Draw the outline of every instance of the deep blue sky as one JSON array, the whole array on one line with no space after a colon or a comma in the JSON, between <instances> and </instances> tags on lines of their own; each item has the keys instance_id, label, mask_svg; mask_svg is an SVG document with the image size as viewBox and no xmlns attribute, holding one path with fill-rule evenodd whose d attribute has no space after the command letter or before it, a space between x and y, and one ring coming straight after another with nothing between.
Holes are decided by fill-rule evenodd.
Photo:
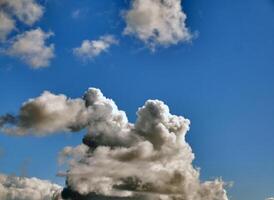
<instances>
[{"instance_id":1,"label":"deep blue sky","mask_svg":"<svg viewBox=\"0 0 274 200\"><path fill-rule=\"evenodd\" d=\"M233 181L234 185L228 192L232 200L263 200L267 197L274 196L274 86L274 0L252 0L246 1L232 0L183 0L184 10L188 17L187 25L193 32L197 31L200 35L189 44L181 44L167 48L160 48L152 54L138 39L120 35L125 25L120 15L120 10L128 8L128 1L106 0L95 1L91 0L49 0L43 3L46 13L37 25L44 29L53 31L56 35L49 40L56 45L56 56L49 68L33 70L13 58L0 57L0 82L1 96L0 113L11 112L15 114L21 103L30 98L38 96L42 91L47 90L57 93L63 93L71 97L80 97L88 87L99 87L106 96L112 98L122 110L126 111L130 121L135 121L135 111L148 99L161 99L169 105L172 113L190 118L192 124L187 139L196 155L195 166L200 167L202 179L206 180L220 176L226 181ZM4 152L0 159L0 171L6 173L26 173L30 176L36 176L61 183L65 180L54 177L58 169L56 160L59 150L65 146L80 144L83 132L78 134L63 134L39 138L29 136L23 138L0 135L0 147ZM84 63L72 56L72 48L79 46L83 39L96 39L103 34L113 34L121 40L119 46L115 46L107 53L101 55L92 61ZM77 19L73 19L70 14L77 9L85 10L84 14Z\"/></svg>"}]
</instances>

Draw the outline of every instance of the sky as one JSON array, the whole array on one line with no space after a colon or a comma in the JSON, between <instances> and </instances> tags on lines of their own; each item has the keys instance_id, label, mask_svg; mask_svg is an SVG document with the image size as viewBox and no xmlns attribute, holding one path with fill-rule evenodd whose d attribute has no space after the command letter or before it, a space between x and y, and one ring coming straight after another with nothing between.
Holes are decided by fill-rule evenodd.
<instances>
[{"instance_id":1,"label":"sky","mask_svg":"<svg viewBox=\"0 0 274 200\"><path fill-rule=\"evenodd\" d=\"M263 200L274 195L274 148L273 144L274 138L274 37L274 1L268 0L231 1L227 0L185 0L181 2L183 12L187 17L183 31L173 28L179 35L175 38L165 40L158 35L148 39L134 28L134 23L142 23L125 17L132 4L131 0L102 0L98 1L84 0L46 0L36 2L43 7L43 14L37 12L35 22L30 22L26 19L15 18L16 26L0 43L0 83L1 95L0 114L12 113L16 115L23 102L39 96L46 90L56 94L64 94L71 98L80 98L89 87L99 88L106 97L113 99L119 108L125 111L130 122L135 122L137 109L142 106L147 99L159 99L167 104L172 114L183 116L191 121L190 130L185 137L195 155L194 166L201 169L201 180L213 180L219 177L227 183L234 183L227 189L229 200ZM4 174L13 174L50 180L64 186L65 178L55 176L60 169L57 161L58 153L66 146L75 146L80 143L86 131L82 130L77 133L69 133L65 131L47 136L12 136L8 134L0 134L0 172ZM31 53L25 51L25 46L16 42L25 39L30 30L37 30L30 36L32 43L26 43L38 47ZM6 9L0 3L0 11Z\"/></svg>"}]
</instances>

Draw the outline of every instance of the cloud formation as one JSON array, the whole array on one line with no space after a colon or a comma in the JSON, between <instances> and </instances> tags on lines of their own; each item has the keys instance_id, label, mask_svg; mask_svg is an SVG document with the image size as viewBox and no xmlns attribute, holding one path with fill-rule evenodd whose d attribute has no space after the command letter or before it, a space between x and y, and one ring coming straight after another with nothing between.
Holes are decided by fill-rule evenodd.
<instances>
[{"instance_id":1,"label":"cloud formation","mask_svg":"<svg viewBox=\"0 0 274 200\"><path fill-rule=\"evenodd\" d=\"M46 40L53 35L52 31L47 33L45 32L39 28L28 31L25 31L25 32L16 36L13 40L11 45L6 51L6 53L10 56L17 57L30 66L35 69L39 68L46 67L50 64L50 60L54 57L54 45L52 44L47 45Z\"/></svg>"},{"instance_id":2,"label":"cloud formation","mask_svg":"<svg viewBox=\"0 0 274 200\"><path fill-rule=\"evenodd\" d=\"M118 44L118 40L112 35L104 35L106 36L102 36L97 40L84 40L81 45L82 46L73 49L73 51L74 55L84 60L87 60L92 59L100 55L101 53L106 52L107 52L112 45Z\"/></svg>"},{"instance_id":3,"label":"cloud formation","mask_svg":"<svg viewBox=\"0 0 274 200\"><path fill-rule=\"evenodd\" d=\"M21 135L29 134L31 133L37 135L43 135L48 133L52 133L60 131L68 131L74 128L77 129L77 127L81 122L82 118L81 113L85 111L85 105L82 99L75 99L73 100L69 99L64 95L56 95L49 92L45 91L41 96L34 99L30 99L21 106L18 116L14 116L10 114L4 115L0 117L0 127L2 127L2 130L10 134Z\"/></svg>"},{"instance_id":4,"label":"cloud formation","mask_svg":"<svg viewBox=\"0 0 274 200\"><path fill-rule=\"evenodd\" d=\"M35 178L29 178L12 176L8 176L1 174L0 175L0 199L3 200L61 200L60 193L62 189L61 187L48 181L42 180Z\"/></svg>"},{"instance_id":5,"label":"cloud formation","mask_svg":"<svg viewBox=\"0 0 274 200\"><path fill-rule=\"evenodd\" d=\"M126 26L124 30L124 34L128 35L132 35L136 37L142 41L147 45L153 50L157 45L166 46L176 44L180 42L191 41L192 35L186 26L186 14L182 10L181 4L181 0L132 0L131 8L125 12L124 17L126 24Z\"/></svg>"},{"instance_id":6,"label":"cloud formation","mask_svg":"<svg viewBox=\"0 0 274 200\"><path fill-rule=\"evenodd\" d=\"M6 39L8 35L15 27L15 21L6 14L5 12L1 11L0 12L0 25L1 23L0 30L0 41L2 41L6 40Z\"/></svg>"},{"instance_id":7,"label":"cloud formation","mask_svg":"<svg viewBox=\"0 0 274 200\"><path fill-rule=\"evenodd\" d=\"M2 130L11 133L20 135L29 133L38 134L47 134L57 132L62 130L75 131L86 128L87 132L83 139L83 143L76 147L66 147L60 154L60 161L68 163L69 168L67 172L62 173L66 178L66 186L62 193L63 199L76 200L83 200L92 198L99 199L118 199L177 200L228 200L225 189L225 183L218 179L212 181L200 182L199 171L192 164L194 157L191 148L184 138L189 129L190 121L180 116L172 115L167 105L158 100L148 100L137 112L137 119L134 124L129 122L124 111L119 110L114 101L105 97L99 89L91 88L86 91L82 98L70 99L63 95L55 95L49 92L45 92L39 97L31 99L23 104L17 117L6 117L9 115L2 116Z\"/></svg>"},{"instance_id":8,"label":"cloud formation","mask_svg":"<svg viewBox=\"0 0 274 200\"><path fill-rule=\"evenodd\" d=\"M0 3L0 25L1 23L0 30L0 40L5 40L9 33L14 29L15 29L15 19L16 19L23 23L28 25L32 25L37 21L40 19L43 14L43 7L37 3L36 2L35 0L1 0Z\"/></svg>"}]
</instances>

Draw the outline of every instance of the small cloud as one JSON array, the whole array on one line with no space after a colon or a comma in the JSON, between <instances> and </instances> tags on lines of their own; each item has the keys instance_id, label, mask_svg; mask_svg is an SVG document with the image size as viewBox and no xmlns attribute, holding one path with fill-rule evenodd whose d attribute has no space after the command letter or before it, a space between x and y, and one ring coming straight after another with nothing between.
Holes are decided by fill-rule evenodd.
<instances>
[{"instance_id":1,"label":"small cloud","mask_svg":"<svg viewBox=\"0 0 274 200\"><path fill-rule=\"evenodd\" d=\"M11 45L6 51L7 52L4 52L10 56L17 57L30 66L35 69L39 68L46 67L50 64L50 60L54 57L54 44L46 45L46 40L53 35L52 31L47 33L45 32L39 28L33 30L27 31L21 34L16 36Z\"/></svg>"},{"instance_id":2,"label":"small cloud","mask_svg":"<svg viewBox=\"0 0 274 200\"><path fill-rule=\"evenodd\" d=\"M180 42L187 42L192 40L193 36L189 30L186 26L186 14L182 10L181 4L181 0L132 0L132 4L130 9L124 13L124 17L126 24L124 31L124 35L132 35L136 37L142 41L152 50L154 50L156 46L168 46L177 44Z\"/></svg>"},{"instance_id":3,"label":"small cloud","mask_svg":"<svg viewBox=\"0 0 274 200\"><path fill-rule=\"evenodd\" d=\"M108 51L111 46L119 43L117 39L115 39L115 37L111 35L104 35L106 36L102 36L97 40L84 40L81 45L82 46L73 49L73 54L78 57L83 59L84 60L92 59L100 55L101 53L106 52Z\"/></svg>"},{"instance_id":4,"label":"small cloud","mask_svg":"<svg viewBox=\"0 0 274 200\"><path fill-rule=\"evenodd\" d=\"M79 18L81 11L80 9L77 9L73 11L71 15L72 17L72 18L76 19Z\"/></svg>"},{"instance_id":5,"label":"small cloud","mask_svg":"<svg viewBox=\"0 0 274 200\"><path fill-rule=\"evenodd\" d=\"M80 8L73 10L71 14L71 17L74 19L78 19L84 17L88 14L89 10L88 8Z\"/></svg>"}]
</instances>

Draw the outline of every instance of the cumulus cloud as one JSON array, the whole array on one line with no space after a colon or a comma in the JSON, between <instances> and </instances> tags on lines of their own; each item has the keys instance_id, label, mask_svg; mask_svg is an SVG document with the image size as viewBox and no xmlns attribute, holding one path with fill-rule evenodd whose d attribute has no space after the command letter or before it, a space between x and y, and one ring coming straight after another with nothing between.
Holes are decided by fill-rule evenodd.
<instances>
[{"instance_id":1,"label":"cumulus cloud","mask_svg":"<svg viewBox=\"0 0 274 200\"><path fill-rule=\"evenodd\" d=\"M0 30L0 41L2 41L6 40L7 37L10 32L15 28L15 24L14 20L10 17L4 12L0 10L0 25L1 23Z\"/></svg>"},{"instance_id":2,"label":"cumulus cloud","mask_svg":"<svg viewBox=\"0 0 274 200\"><path fill-rule=\"evenodd\" d=\"M270 197L266 199L264 200L274 200L274 197Z\"/></svg>"},{"instance_id":3,"label":"cumulus cloud","mask_svg":"<svg viewBox=\"0 0 274 200\"><path fill-rule=\"evenodd\" d=\"M46 40L53 35L52 31L47 33L45 32L39 28L33 30L27 31L21 34L16 36L11 45L6 51L7 54L11 56L17 57L33 68L39 68L46 67L50 64L50 60L54 57L54 45L52 44L47 45Z\"/></svg>"},{"instance_id":4,"label":"cumulus cloud","mask_svg":"<svg viewBox=\"0 0 274 200\"><path fill-rule=\"evenodd\" d=\"M73 100L69 99L64 95L56 95L49 92L45 91L41 96L34 99L30 99L24 103L20 109L18 116L14 116L10 114L4 115L0 118L0 125L2 128L2 130L10 134L22 135L32 133L37 135L51 133L59 131L68 131L74 128L77 129L81 122L83 116L79 116L85 111L85 105L82 99L75 99Z\"/></svg>"},{"instance_id":5,"label":"cumulus cloud","mask_svg":"<svg viewBox=\"0 0 274 200\"><path fill-rule=\"evenodd\" d=\"M92 59L100 55L101 53L106 52L107 52L112 45L117 44L118 44L118 41L114 36L110 35L104 35L106 36L102 36L97 40L84 40L79 48L74 48L73 51L74 55L85 60L90 59Z\"/></svg>"},{"instance_id":6,"label":"cumulus cloud","mask_svg":"<svg viewBox=\"0 0 274 200\"><path fill-rule=\"evenodd\" d=\"M69 164L68 172L59 173L66 177L66 186L62 193L63 199L77 200L94 198L99 199L110 199L114 196L118 199L177 200L228 200L225 188L225 184L220 178L212 181L200 182L200 172L191 164L195 158L191 148L184 138L189 129L190 121L184 117L171 114L167 105L158 100L148 100L137 112L137 119L135 123L129 123L124 111L119 110L114 101L105 97L99 89L91 88L85 92L82 98L70 99L63 95L56 95L46 91L39 97L31 99L24 103L20 109L18 116L14 117L8 115L2 116L2 130L11 133L20 135L29 133L42 134L57 132L61 130L74 131L86 128L87 132L83 139L83 143L76 147L65 147L60 153L60 162Z\"/></svg>"},{"instance_id":7,"label":"cumulus cloud","mask_svg":"<svg viewBox=\"0 0 274 200\"><path fill-rule=\"evenodd\" d=\"M62 188L59 186L48 181L42 180L35 178L29 178L12 176L8 176L1 174L0 175L0 199L3 200L61 200L60 191L61 193Z\"/></svg>"},{"instance_id":8,"label":"cumulus cloud","mask_svg":"<svg viewBox=\"0 0 274 200\"><path fill-rule=\"evenodd\" d=\"M21 22L28 25L32 25L37 21L40 19L43 14L43 7L37 3L36 2L35 0L0 0L0 25L1 23L0 30L0 40L2 41L6 40L6 39L10 32L16 28L15 25L15 19L17 19Z\"/></svg>"},{"instance_id":9,"label":"cumulus cloud","mask_svg":"<svg viewBox=\"0 0 274 200\"><path fill-rule=\"evenodd\" d=\"M190 41L192 37L192 35L189 30L186 26L186 14L182 10L181 4L181 0L132 0L132 4L130 9L124 13L124 17L126 24L126 26L124 30L124 34L128 35L132 35L136 37L148 45L152 50L158 45L167 46L175 44L179 42Z\"/></svg>"},{"instance_id":10,"label":"cumulus cloud","mask_svg":"<svg viewBox=\"0 0 274 200\"><path fill-rule=\"evenodd\" d=\"M11 15L16 17L19 20L24 23L28 25L31 25L41 18L40 17L43 15L43 7L37 3L36 2L35 0L1 0L0 3L0 9L3 10Z\"/></svg>"}]
</instances>

